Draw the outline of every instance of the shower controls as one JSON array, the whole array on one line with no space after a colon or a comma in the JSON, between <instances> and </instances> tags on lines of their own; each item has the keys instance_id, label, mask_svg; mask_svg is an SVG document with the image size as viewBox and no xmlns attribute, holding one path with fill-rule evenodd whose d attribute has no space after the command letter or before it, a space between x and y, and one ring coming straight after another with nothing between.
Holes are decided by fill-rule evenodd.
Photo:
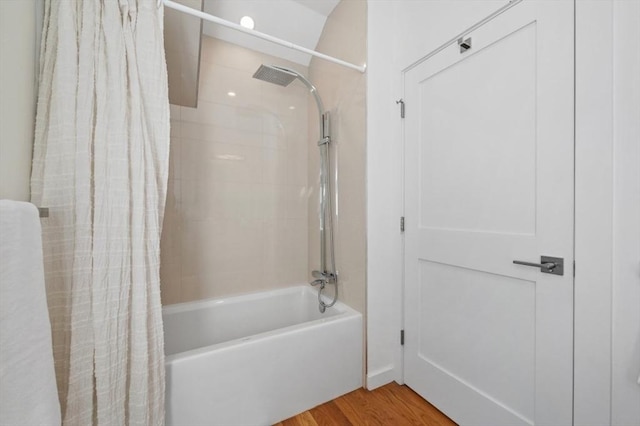
<instances>
[{"instance_id":1,"label":"shower controls","mask_svg":"<svg viewBox=\"0 0 640 426\"><path fill-rule=\"evenodd\" d=\"M326 283L335 283L337 278L336 274L329 272L322 272L317 270L313 270L315 271L312 271L312 276L317 279L312 283L310 284L315 285L317 285L316 281L322 281Z\"/></svg>"}]
</instances>

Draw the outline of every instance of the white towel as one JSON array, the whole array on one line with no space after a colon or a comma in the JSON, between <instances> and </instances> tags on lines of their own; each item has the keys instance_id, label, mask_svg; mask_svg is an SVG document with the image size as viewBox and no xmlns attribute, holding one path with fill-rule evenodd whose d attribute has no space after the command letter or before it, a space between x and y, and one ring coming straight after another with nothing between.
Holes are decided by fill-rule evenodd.
<instances>
[{"instance_id":1,"label":"white towel","mask_svg":"<svg viewBox=\"0 0 640 426\"><path fill-rule=\"evenodd\" d=\"M50 323L45 291L41 231L38 211L32 204L0 199L0 425L59 425L61 420L54 368Z\"/></svg>"}]
</instances>

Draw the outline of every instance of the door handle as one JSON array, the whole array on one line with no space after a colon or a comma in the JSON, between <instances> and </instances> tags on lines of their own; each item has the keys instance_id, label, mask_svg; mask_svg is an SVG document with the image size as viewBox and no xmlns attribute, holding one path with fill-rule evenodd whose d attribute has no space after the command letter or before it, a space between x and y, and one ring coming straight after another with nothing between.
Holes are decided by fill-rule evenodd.
<instances>
[{"instance_id":1,"label":"door handle","mask_svg":"<svg viewBox=\"0 0 640 426\"><path fill-rule=\"evenodd\" d=\"M536 263L517 260L514 260L513 263L519 265L536 267L540 268L540 272L558 275L563 275L564 271L564 258L559 258L547 256L541 256L540 263Z\"/></svg>"}]
</instances>

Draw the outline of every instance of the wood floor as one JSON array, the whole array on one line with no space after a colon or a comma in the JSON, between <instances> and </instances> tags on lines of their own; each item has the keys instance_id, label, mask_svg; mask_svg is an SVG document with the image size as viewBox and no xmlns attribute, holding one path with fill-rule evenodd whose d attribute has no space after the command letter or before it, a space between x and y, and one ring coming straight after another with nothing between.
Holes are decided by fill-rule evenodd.
<instances>
[{"instance_id":1,"label":"wood floor","mask_svg":"<svg viewBox=\"0 0 640 426\"><path fill-rule=\"evenodd\" d=\"M409 388L394 382L371 391L360 389L312 409L279 423L274 426L317 426L352 425L356 426L375 425L383 425L387 426L406 425L445 426L456 424Z\"/></svg>"}]
</instances>

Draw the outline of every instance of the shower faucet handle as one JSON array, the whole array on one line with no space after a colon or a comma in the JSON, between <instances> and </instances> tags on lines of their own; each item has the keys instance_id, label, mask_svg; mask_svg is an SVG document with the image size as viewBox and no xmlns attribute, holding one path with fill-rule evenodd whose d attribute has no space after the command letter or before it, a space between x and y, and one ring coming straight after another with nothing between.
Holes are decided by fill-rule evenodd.
<instances>
[{"instance_id":1,"label":"shower faucet handle","mask_svg":"<svg viewBox=\"0 0 640 426\"><path fill-rule=\"evenodd\" d=\"M317 144L319 146L320 146L332 143L331 142L331 140L330 136L325 136L319 140Z\"/></svg>"},{"instance_id":2,"label":"shower faucet handle","mask_svg":"<svg viewBox=\"0 0 640 426\"><path fill-rule=\"evenodd\" d=\"M336 274L327 271L323 272L318 270L314 270L313 272L312 270L312 276L318 280L321 280L327 283L335 283L337 279L337 278Z\"/></svg>"},{"instance_id":3,"label":"shower faucet handle","mask_svg":"<svg viewBox=\"0 0 640 426\"><path fill-rule=\"evenodd\" d=\"M326 274L318 270L313 270L312 273L313 278L322 279L326 278Z\"/></svg>"}]
</instances>

